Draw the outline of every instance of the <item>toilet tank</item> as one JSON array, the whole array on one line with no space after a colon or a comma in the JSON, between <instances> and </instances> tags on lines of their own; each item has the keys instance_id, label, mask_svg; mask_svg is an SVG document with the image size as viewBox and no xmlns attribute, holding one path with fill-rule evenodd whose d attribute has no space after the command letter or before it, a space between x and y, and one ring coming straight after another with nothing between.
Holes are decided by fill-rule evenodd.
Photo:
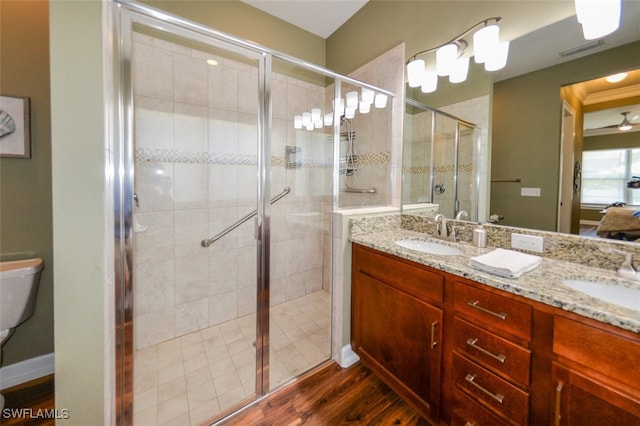
<instances>
[{"instance_id":1,"label":"toilet tank","mask_svg":"<svg viewBox=\"0 0 640 426\"><path fill-rule=\"evenodd\" d=\"M12 328L23 322L33 314L35 307L37 294L41 273L44 267L43 259L37 258L23 260L0 262L0 330Z\"/></svg>"}]
</instances>

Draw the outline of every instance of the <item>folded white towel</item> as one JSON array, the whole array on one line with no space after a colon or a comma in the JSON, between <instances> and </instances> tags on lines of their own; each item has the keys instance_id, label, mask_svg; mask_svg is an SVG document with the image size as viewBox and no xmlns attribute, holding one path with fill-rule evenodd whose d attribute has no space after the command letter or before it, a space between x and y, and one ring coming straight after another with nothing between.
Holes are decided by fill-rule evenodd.
<instances>
[{"instance_id":1,"label":"folded white towel","mask_svg":"<svg viewBox=\"0 0 640 426\"><path fill-rule=\"evenodd\" d=\"M497 275L509 278L517 278L523 274L536 268L542 261L541 257L527 254L515 251L498 248L486 254L470 258L469 266L477 269Z\"/></svg>"}]
</instances>

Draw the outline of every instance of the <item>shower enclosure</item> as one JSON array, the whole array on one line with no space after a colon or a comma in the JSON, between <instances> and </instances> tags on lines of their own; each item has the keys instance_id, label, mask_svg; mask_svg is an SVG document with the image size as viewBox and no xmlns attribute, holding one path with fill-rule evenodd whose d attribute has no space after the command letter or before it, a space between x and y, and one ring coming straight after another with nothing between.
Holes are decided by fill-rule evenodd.
<instances>
[{"instance_id":1,"label":"shower enclosure","mask_svg":"<svg viewBox=\"0 0 640 426\"><path fill-rule=\"evenodd\" d=\"M411 99L407 99L404 124L403 169L403 209L405 213L434 215L440 212L450 219L462 214L462 219L478 221L479 166L480 134L478 126L447 113L429 107Z\"/></svg>"},{"instance_id":2,"label":"shower enclosure","mask_svg":"<svg viewBox=\"0 0 640 426\"><path fill-rule=\"evenodd\" d=\"M120 137L116 208L116 256L119 260L116 304L117 347L119 410L124 423L143 424L197 424L222 417L268 393L331 357L332 282L331 213L338 204L340 144L333 144L340 134L340 111L334 110L334 99L343 99L343 84L373 92L376 96L392 96L386 91L135 3L119 2L113 14L117 31L114 47L121 61L116 91L121 100L114 124ZM306 120L302 129L296 116ZM390 120L389 112L378 112Z\"/></svg>"}]
</instances>

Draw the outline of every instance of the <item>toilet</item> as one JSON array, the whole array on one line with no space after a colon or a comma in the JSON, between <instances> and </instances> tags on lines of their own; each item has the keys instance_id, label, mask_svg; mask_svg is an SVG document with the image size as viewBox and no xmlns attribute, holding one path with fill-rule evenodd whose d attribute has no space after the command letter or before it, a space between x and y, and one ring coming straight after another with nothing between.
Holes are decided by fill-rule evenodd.
<instances>
[{"instance_id":1,"label":"toilet","mask_svg":"<svg viewBox=\"0 0 640 426\"><path fill-rule=\"evenodd\" d=\"M6 342L15 328L32 316L34 312L41 273L44 268L44 261L38 258L0 262L0 347ZM0 412L4 407L4 397L0 396Z\"/></svg>"}]
</instances>

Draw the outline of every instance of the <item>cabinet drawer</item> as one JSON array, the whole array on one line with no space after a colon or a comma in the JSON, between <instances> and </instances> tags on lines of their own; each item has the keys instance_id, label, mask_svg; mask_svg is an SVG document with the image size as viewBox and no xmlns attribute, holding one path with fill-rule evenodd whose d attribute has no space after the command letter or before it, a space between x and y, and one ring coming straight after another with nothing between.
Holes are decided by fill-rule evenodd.
<instances>
[{"instance_id":1,"label":"cabinet drawer","mask_svg":"<svg viewBox=\"0 0 640 426\"><path fill-rule=\"evenodd\" d=\"M454 291L454 304L457 311L496 327L509 333L527 340L531 339L532 307L526 303L518 301L470 286L459 282L455 282Z\"/></svg>"},{"instance_id":2,"label":"cabinet drawer","mask_svg":"<svg viewBox=\"0 0 640 426\"><path fill-rule=\"evenodd\" d=\"M454 318L454 348L466 354L471 358L494 370L499 374L508 378L526 387L530 384L531 351L496 335L473 325L459 318Z\"/></svg>"},{"instance_id":3,"label":"cabinet drawer","mask_svg":"<svg viewBox=\"0 0 640 426\"><path fill-rule=\"evenodd\" d=\"M561 316L556 316L554 320L554 330L553 351L557 354L600 372L620 382L638 389L640 381L640 369L638 365L640 358L640 338L633 340L628 339Z\"/></svg>"},{"instance_id":4,"label":"cabinet drawer","mask_svg":"<svg viewBox=\"0 0 640 426\"><path fill-rule=\"evenodd\" d=\"M388 257L370 249L355 245L354 255L357 256L357 269L361 272L377 279L416 297L423 300L427 298L437 302L442 302L444 298L444 276L427 270L415 265Z\"/></svg>"},{"instance_id":5,"label":"cabinet drawer","mask_svg":"<svg viewBox=\"0 0 640 426\"><path fill-rule=\"evenodd\" d=\"M451 426L510 426L512 423L507 422L458 390L455 391L455 408L453 408Z\"/></svg>"},{"instance_id":6,"label":"cabinet drawer","mask_svg":"<svg viewBox=\"0 0 640 426\"><path fill-rule=\"evenodd\" d=\"M529 399L529 394L495 375L457 353L454 353L454 359L453 378L456 388L492 407L503 414L508 418L521 425L526 425L528 421Z\"/></svg>"}]
</instances>

